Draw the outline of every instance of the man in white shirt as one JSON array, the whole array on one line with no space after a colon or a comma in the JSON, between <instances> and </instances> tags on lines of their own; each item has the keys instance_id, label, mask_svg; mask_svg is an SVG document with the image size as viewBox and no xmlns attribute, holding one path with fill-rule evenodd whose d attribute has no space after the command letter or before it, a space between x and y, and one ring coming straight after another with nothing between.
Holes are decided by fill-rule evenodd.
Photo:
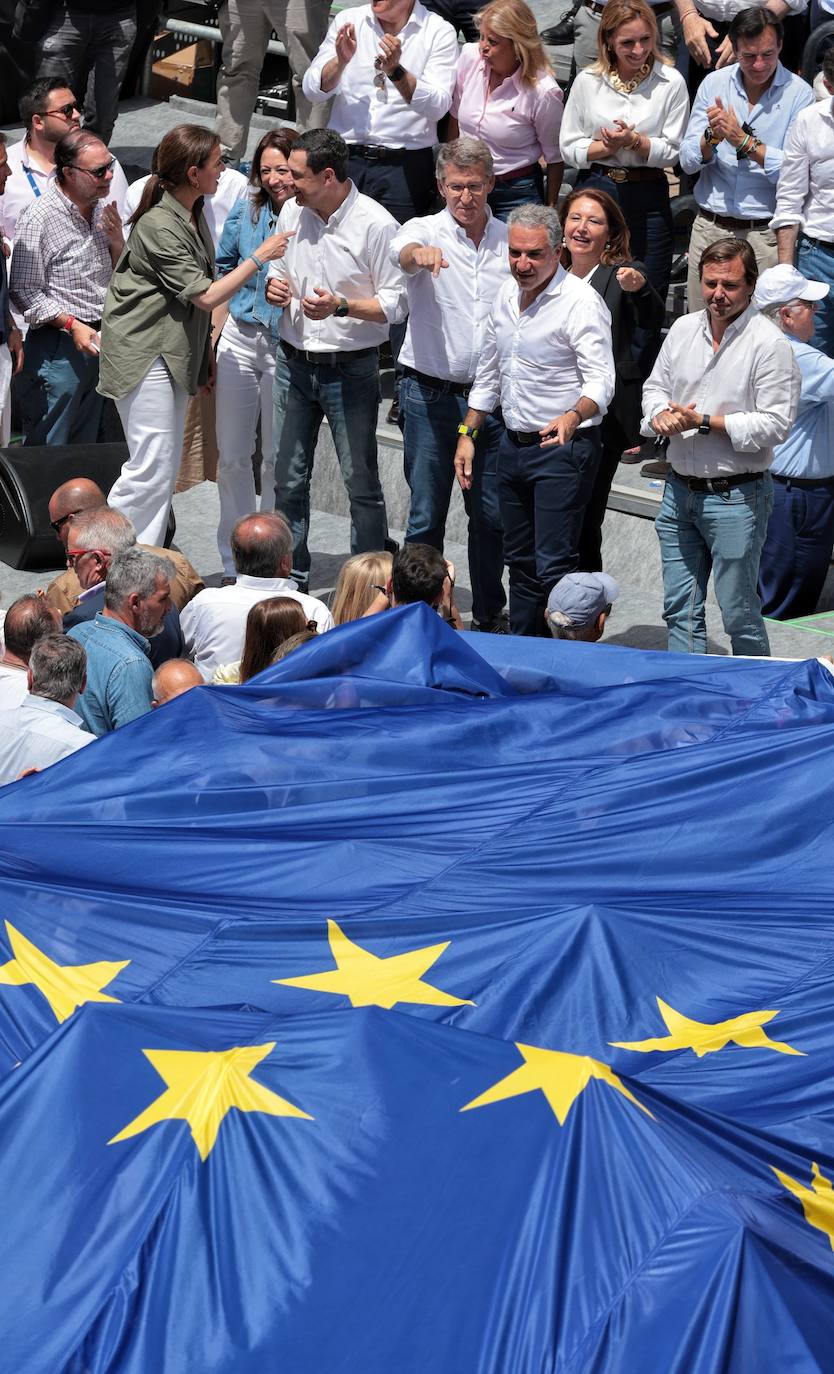
<instances>
[{"instance_id":1,"label":"man in white shirt","mask_svg":"<svg viewBox=\"0 0 834 1374\"><path fill-rule=\"evenodd\" d=\"M55 180L55 146L64 135L81 126L81 117L73 92L58 78L37 80L20 99L20 114L26 126L26 134L21 141L8 147L8 160L12 177L0 204L0 228L7 239L14 240L17 221L23 210L46 193ZM122 216L128 188L126 177L118 161L114 159L104 203L115 203Z\"/></svg>"},{"instance_id":2,"label":"man in white shirt","mask_svg":"<svg viewBox=\"0 0 834 1374\"><path fill-rule=\"evenodd\" d=\"M41 639L61 632L62 620L60 612L49 603L44 596L28 592L13 602L6 613L3 626L4 651L0 660L0 710L19 706L28 691L27 675L31 651Z\"/></svg>"},{"instance_id":3,"label":"man in white shirt","mask_svg":"<svg viewBox=\"0 0 834 1374\"><path fill-rule=\"evenodd\" d=\"M767 656L770 652L757 585L760 558L774 497L769 469L775 444L784 442L797 411L801 378L787 339L751 305L758 275L753 248L743 240L726 238L706 248L701 258L701 290L707 309L675 320L643 391L643 434L670 438L668 456L671 467L656 525L661 554L669 650L707 652L705 606L709 574L713 571L716 596L734 655Z\"/></svg>"},{"instance_id":4,"label":"man in white shirt","mask_svg":"<svg viewBox=\"0 0 834 1374\"><path fill-rule=\"evenodd\" d=\"M202 590L186 607L181 618L182 628L188 650L206 681L211 682L218 667L239 661L242 656L248 612L257 602L269 597L287 597L300 603L307 618L315 621L319 632L333 628L332 616L323 602L300 592L291 577L292 532L279 513L264 512L243 517L232 530L231 545L238 580L232 585Z\"/></svg>"},{"instance_id":5,"label":"man in white shirt","mask_svg":"<svg viewBox=\"0 0 834 1374\"><path fill-rule=\"evenodd\" d=\"M371 0L370 4L343 10L332 21L323 45L303 77L303 90L314 104L334 98L329 127L342 135L350 149L350 175L359 190L386 207L399 223L428 212L434 195L433 145L437 140L437 123L450 109L459 55L458 39L452 26L417 0Z\"/></svg>"},{"instance_id":6,"label":"man in white shirt","mask_svg":"<svg viewBox=\"0 0 834 1374\"><path fill-rule=\"evenodd\" d=\"M95 737L83 728L82 718L73 709L86 680L86 655L82 646L67 636L55 634L40 640L32 650L28 672L28 693L16 708L0 710L0 785L15 781L23 772L46 768L92 742Z\"/></svg>"},{"instance_id":7,"label":"man in white shirt","mask_svg":"<svg viewBox=\"0 0 834 1374\"><path fill-rule=\"evenodd\" d=\"M550 589L567 573L577 570L579 538L600 457L600 423L614 392L610 313L597 292L586 282L566 273L559 260L563 232L556 209L530 204L510 213L508 250L511 278L500 290L486 328L483 347L455 455L455 471L463 491L472 488L475 444L482 421L500 405L506 430L498 452L498 495L504 531L504 553L510 572L510 629L513 634L548 636L544 613Z\"/></svg>"},{"instance_id":8,"label":"man in white shirt","mask_svg":"<svg viewBox=\"0 0 834 1374\"><path fill-rule=\"evenodd\" d=\"M351 553L382 551L387 535L387 517L378 472L376 434L379 400L378 347L389 337L389 327L405 314L405 284L401 270L390 261L390 246L397 224L384 208L360 193L348 178L348 152L343 139L331 130L312 130L299 138L288 159L296 190L295 198L284 203L277 228L292 235L284 259L269 266L267 301L283 308L275 373L275 415L274 422L276 506L286 517L294 537L293 576L305 590L309 579L309 489L316 442L323 417L327 417L349 499L351 515Z\"/></svg>"},{"instance_id":9,"label":"man in white shirt","mask_svg":"<svg viewBox=\"0 0 834 1374\"><path fill-rule=\"evenodd\" d=\"M441 147L436 167L438 188L447 206L440 214L410 220L391 243L391 256L408 277L409 321L399 360L404 374L400 386L400 413L403 430L405 476L412 494L405 541L426 544L442 551L454 471L453 456L458 426L464 418L488 318L497 293L508 277L507 227L492 215L486 199L494 184L492 156L484 142L465 136ZM463 494L469 519L468 547L474 627L492 632L504 630L503 538L496 484L497 453L503 430L496 418L487 416L478 435L472 487Z\"/></svg>"},{"instance_id":10,"label":"man in white shirt","mask_svg":"<svg viewBox=\"0 0 834 1374\"><path fill-rule=\"evenodd\" d=\"M834 285L834 99L834 47L825 51L822 71L828 98L800 112L787 135L777 190L776 209L771 225L776 231L779 263L796 264L804 278ZM815 319L815 329L811 342L830 357L834 357L834 293L830 293L821 303Z\"/></svg>"}]
</instances>

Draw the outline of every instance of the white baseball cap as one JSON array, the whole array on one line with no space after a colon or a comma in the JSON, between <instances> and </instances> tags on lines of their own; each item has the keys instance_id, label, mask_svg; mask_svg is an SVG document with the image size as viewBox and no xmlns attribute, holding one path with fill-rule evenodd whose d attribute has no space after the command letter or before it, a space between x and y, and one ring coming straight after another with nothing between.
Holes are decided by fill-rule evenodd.
<instances>
[{"instance_id":1,"label":"white baseball cap","mask_svg":"<svg viewBox=\"0 0 834 1374\"><path fill-rule=\"evenodd\" d=\"M754 306L760 310L778 304L786 304L792 300L815 301L823 299L829 292L829 285L818 281L807 279L791 264L780 264L765 270L759 275L753 299Z\"/></svg>"}]
</instances>

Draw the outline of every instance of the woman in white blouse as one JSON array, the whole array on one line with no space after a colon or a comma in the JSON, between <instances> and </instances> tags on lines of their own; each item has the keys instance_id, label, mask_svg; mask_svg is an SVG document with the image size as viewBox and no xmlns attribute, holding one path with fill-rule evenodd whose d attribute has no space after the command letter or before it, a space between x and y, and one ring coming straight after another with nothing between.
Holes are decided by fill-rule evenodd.
<instances>
[{"instance_id":1,"label":"woman in white blouse","mask_svg":"<svg viewBox=\"0 0 834 1374\"><path fill-rule=\"evenodd\" d=\"M449 142L461 134L481 139L491 151L495 168L495 187L487 199L496 217L506 220L512 208L533 201L555 206L563 171L558 139L563 110L562 92L554 78L537 29L535 16L524 0L495 0L474 17L480 33L479 42L465 45L461 53L450 121ZM540 163L542 158L547 168L546 187Z\"/></svg>"},{"instance_id":2,"label":"woman in white blouse","mask_svg":"<svg viewBox=\"0 0 834 1374\"><path fill-rule=\"evenodd\" d=\"M666 169L676 162L690 111L685 80L659 53L656 17L644 0L608 0L601 18L598 36L599 61L578 75L565 108L560 143L565 162L580 169L575 187L593 187L609 192L619 204L629 231L633 253L645 266L648 279L665 301L675 243ZM639 341L642 351L656 351L660 339Z\"/></svg>"}]
</instances>

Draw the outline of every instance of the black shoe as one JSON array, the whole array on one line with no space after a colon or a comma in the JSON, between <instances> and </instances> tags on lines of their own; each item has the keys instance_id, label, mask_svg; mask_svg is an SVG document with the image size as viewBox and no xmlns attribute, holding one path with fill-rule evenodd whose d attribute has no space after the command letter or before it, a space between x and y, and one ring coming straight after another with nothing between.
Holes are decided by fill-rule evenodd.
<instances>
[{"instance_id":1,"label":"black shoe","mask_svg":"<svg viewBox=\"0 0 834 1374\"><path fill-rule=\"evenodd\" d=\"M506 635L510 634L507 613L502 613L490 622L478 622L473 619L471 623L471 629L476 632L493 634Z\"/></svg>"},{"instance_id":2,"label":"black shoe","mask_svg":"<svg viewBox=\"0 0 834 1374\"><path fill-rule=\"evenodd\" d=\"M400 409L398 400L396 398L392 403L386 417L386 423L393 425L398 425L399 421Z\"/></svg>"},{"instance_id":3,"label":"black shoe","mask_svg":"<svg viewBox=\"0 0 834 1374\"><path fill-rule=\"evenodd\" d=\"M389 536L384 540L383 547L384 551L393 555L399 551L400 546L398 542Z\"/></svg>"}]
</instances>

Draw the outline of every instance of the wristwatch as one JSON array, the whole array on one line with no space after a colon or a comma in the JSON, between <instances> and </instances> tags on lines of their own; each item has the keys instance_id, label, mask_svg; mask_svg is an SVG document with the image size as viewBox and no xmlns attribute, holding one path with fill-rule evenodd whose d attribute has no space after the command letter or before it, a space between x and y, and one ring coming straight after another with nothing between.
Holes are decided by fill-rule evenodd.
<instances>
[{"instance_id":1,"label":"wristwatch","mask_svg":"<svg viewBox=\"0 0 834 1374\"><path fill-rule=\"evenodd\" d=\"M406 76L406 69L401 64L397 64L391 71L389 74L389 79L396 83L401 81Z\"/></svg>"},{"instance_id":2,"label":"wristwatch","mask_svg":"<svg viewBox=\"0 0 834 1374\"><path fill-rule=\"evenodd\" d=\"M708 435L710 432L710 421L711 417L707 414L703 414L701 422L698 427L697 433L701 435Z\"/></svg>"},{"instance_id":3,"label":"wristwatch","mask_svg":"<svg viewBox=\"0 0 834 1374\"><path fill-rule=\"evenodd\" d=\"M703 133L703 137L706 143L712 146L716 146L721 140L714 132L708 123Z\"/></svg>"},{"instance_id":4,"label":"wristwatch","mask_svg":"<svg viewBox=\"0 0 834 1374\"><path fill-rule=\"evenodd\" d=\"M336 317L343 318L349 315L349 305L347 299L343 296L339 298L339 303L335 309L334 314Z\"/></svg>"},{"instance_id":5,"label":"wristwatch","mask_svg":"<svg viewBox=\"0 0 834 1374\"><path fill-rule=\"evenodd\" d=\"M457 431L460 436L471 438L473 441L477 438L479 431L477 428L470 427L463 423L460 423Z\"/></svg>"}]
</instances>

